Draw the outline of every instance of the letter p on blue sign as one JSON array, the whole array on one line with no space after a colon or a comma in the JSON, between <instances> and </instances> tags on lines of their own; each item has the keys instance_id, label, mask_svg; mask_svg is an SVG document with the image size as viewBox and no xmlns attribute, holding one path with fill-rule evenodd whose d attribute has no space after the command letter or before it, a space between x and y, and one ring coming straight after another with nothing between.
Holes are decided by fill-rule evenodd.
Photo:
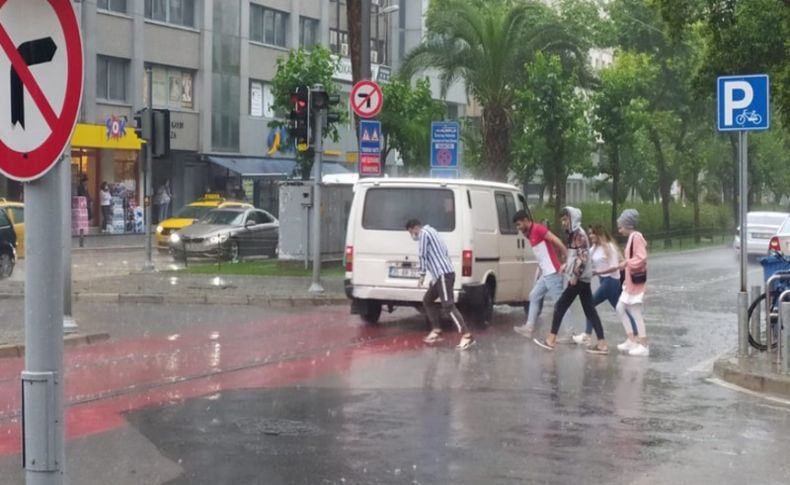
<instances>
[{"instance_id":1,"label":"letter p on blue sign","mask_svg":"<svg viewBox=\"0 0 790 485\"><path fill-rule=\"evenodd\" d=\"M752 131L767 130L770 124L769 81L768 75L742 75L740 76L727 76L719 77L717 85L718 131Z\"/></svg>"}]
</instances>

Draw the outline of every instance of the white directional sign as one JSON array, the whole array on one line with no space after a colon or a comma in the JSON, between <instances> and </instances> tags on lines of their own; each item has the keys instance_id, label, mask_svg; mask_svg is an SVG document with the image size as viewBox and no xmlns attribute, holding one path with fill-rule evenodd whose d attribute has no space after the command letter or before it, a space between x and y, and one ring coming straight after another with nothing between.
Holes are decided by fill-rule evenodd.
<instances>
[{"instance_id":1,"label":"white directional sign","mask_svg":"<svg viewBox=\"0 0 790 485\"><path fill-rule=\"evenodd\" d=\"M743 75L739 76L727 76L719 77L717 87L718 125L719 131L750 131L767 130L770 125L770 99L769 80L768 75Z\"/></svg>"},{"instance_id":2,"label":"white directional sign","mask_svg":"<svg viewBox=\"0 0 790 485\"><path fill-rule=\"evenodd\" d=\"M28 181L41 177L55 164L72 135L81 103L83 83L83 61L81 37L72 2L68 0L0 0L0 172L15 180Z\"/></svg>"}]
</instances>

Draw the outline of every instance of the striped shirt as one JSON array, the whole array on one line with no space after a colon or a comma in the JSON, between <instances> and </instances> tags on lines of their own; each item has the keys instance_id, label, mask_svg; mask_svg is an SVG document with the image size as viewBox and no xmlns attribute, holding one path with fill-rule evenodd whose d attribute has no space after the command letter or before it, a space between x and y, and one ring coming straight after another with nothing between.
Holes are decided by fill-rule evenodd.
<instances>
[{"instance_id":1,"label":"striped shirt","mask_svg":"<svg viewBox=\"0 0 790 485\"><path fill-rule=\"evenodd\" d=\"M454 271L447 247L440 237L436 230L428 225L422 227L419 238L419 253L420 267L422 274L429 271L434 280L438 280L443 275L454 273Z\"/></svg>"}]
</instances>

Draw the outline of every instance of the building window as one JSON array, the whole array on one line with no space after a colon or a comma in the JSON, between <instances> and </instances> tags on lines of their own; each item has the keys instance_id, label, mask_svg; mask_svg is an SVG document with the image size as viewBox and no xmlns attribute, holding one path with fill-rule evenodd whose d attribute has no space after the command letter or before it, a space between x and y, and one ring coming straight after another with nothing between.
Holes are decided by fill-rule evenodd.
<instances>
[{"instance_id":1,"label":"building window","mask_svg":"<svg viewBox=\"0 0 790 485\"><path fill-rule=\"evenodd\" d=\"M319 21L311 18L304 17L300 17L300 46L304 49L309 50L319 43L318 35L319 29Z\"/></svg>"},{"instance_id":2,"label":"building window","mask_svg":"<svg viewBox=\"0 0 790 485\"><path fill-rule=\"evenodd\" d=\"M272 88L270 84L254 80L250 82L250 116L257 118L267 118L271 119L275 117L275 113L273 108L274 102L274 98Z\"/></svg>"},{"instance_id":3,"label":"building window","mask_svg":"<svg viewBox=\"0 0 790 485\"><path fill-rule=\"evenodd\" d=\"M126 102L127 98L127 78L129 61L121 59L103 56L98 56L97 63L97 95L97 99Z\"/></svg>"},{"instance_id":4,"label":"building window","mask_svg":"<svg viewBox=\"0 0 790 485\"><path fill-rule=\"evenodd\" d=\"M127 0L97 0L97 8L101 10L116 12L126 14L127 12Z\"/></svg>"},{"instance_id":5,"label":"building window","mask_svg":"<svg viewBox=\"0 0 790 485\"><path fill-rule=\"evenodd\" d=\"M188 27L195 27L195 0L145 0L145 17L148 19Z\"/></svg>"},{"instance_id":6,"label":"building window","mask_svg":"<svg viewBox=\"0 0 790 485\"><path fill-rule=\"evenodd\" d=\"M333 54L345 57L349 57L349 43L348 32L344 31L339 31L335 29L330 29L330 49Z\"/></svg>"},{"instance_id":7,"label":"building window","mask_svg":"<svg viewBox=\"0 0 790 485\"><path fill-rule=\"evenodd\" d=\"M178 109L194 110L193 96L194 73L177 68L158 66L152 66L153 104L156 108ZM148 103L148 81L147 72L144 75L144 101L147 106Z\"/></svg>"},{"instance_id":8,"label":"building window","mask_svg":"<svg viewBox=\"0 0 790 485\"><path fill-rule=\"evenodd\" d=\"M250 39L253 41L281 47L286 47L288 14L283 12L263 7L252 3L250 15Z\"/></svg>"}]
</instances>

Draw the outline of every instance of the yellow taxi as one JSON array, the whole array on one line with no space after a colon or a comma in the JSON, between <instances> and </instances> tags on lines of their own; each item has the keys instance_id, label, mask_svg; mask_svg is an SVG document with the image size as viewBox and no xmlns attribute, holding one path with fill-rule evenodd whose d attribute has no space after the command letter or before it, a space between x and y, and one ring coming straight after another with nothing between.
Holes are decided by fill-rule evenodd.
<instances>
[{"instance_id":1,"label":"yellow taxi","mask_svg":"<svg viewBox=\"0 0 790 485\"><path fill-rule=\"evenodd\" d=\"M24 211L24 204L20 202L9 201L4 198L0 198L0 208L5 209L14 227L17 238L17 258L23 258L25 253L25 247L24 242L25 238Z\"/></svg>"},{"instance_id":2,"label":"yellow taxi","mask_svg":"<svg viewBox=\"0 0 790 485\"><path fill-rule=\"evenodd\" d=\"M230 200L224 198L216 194L207 194L202 198L197 200L185 206L172 217L161 222L156 229L156 236L157 248L161 251L169 251L169 245L170 235L175 232L191 225L210 211L217 208L235 207L254 208L251 204L243 202Z\"/></svg>"}]
</instances>

